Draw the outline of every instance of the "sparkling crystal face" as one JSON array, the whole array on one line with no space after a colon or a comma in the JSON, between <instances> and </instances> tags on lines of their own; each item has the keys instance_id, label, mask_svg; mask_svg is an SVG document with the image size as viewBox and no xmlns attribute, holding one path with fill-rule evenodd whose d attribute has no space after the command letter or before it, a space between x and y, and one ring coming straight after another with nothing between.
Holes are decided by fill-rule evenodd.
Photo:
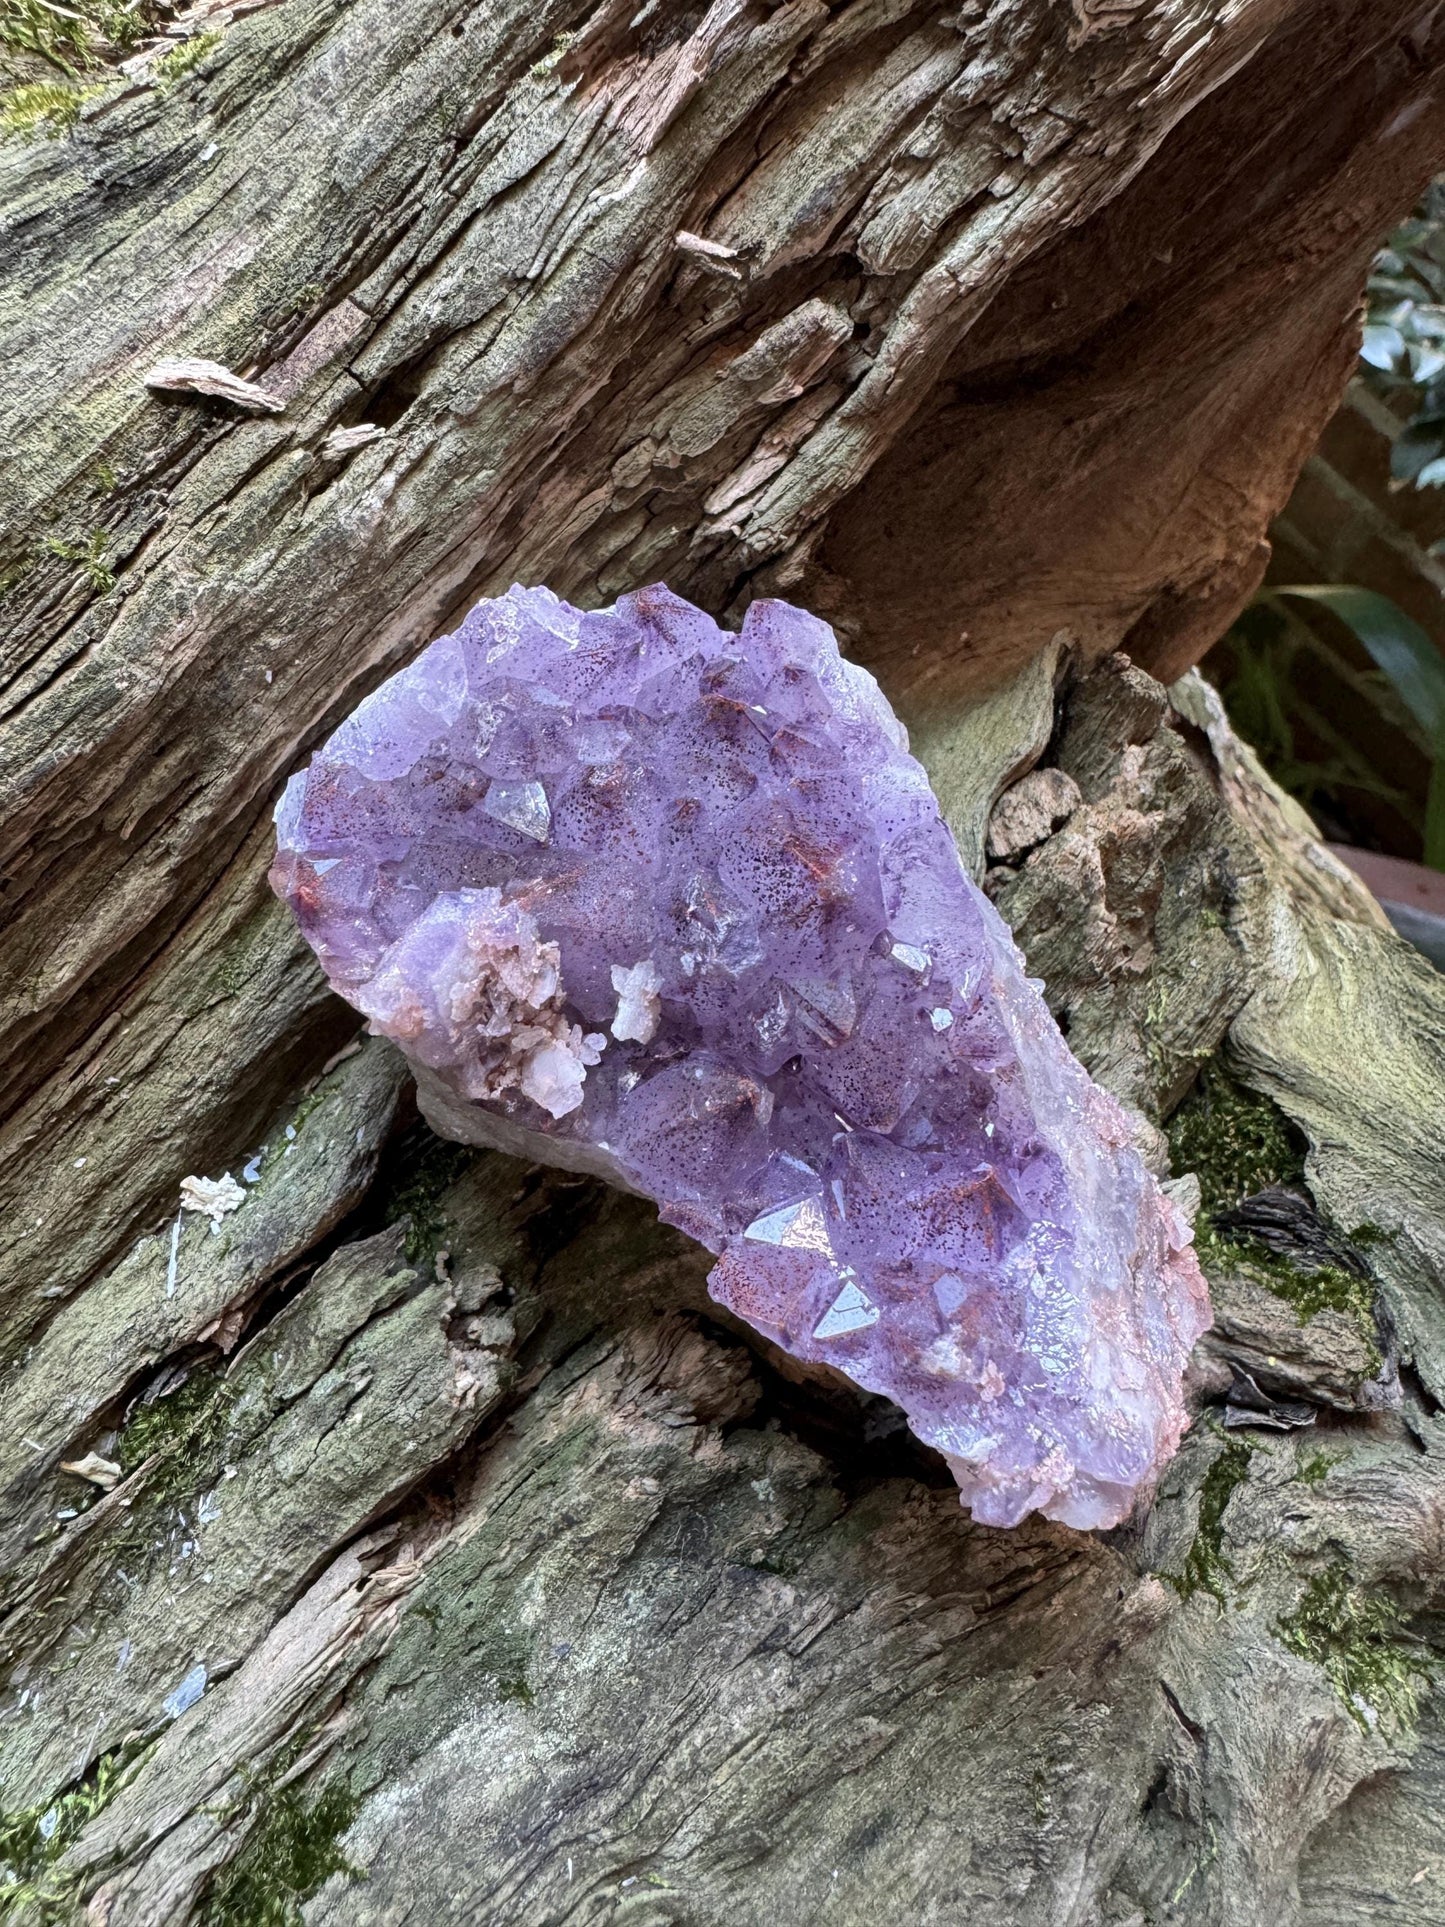
<instances>
[{"instance_id":1,"label":"sparkling crystal face","mask_svg":"<svg viewBox=\"0 0 1445 1927\"><path fill-rule=\"evenodd\" d=\"M336 988L413 1059L427 1116L451 1134L607 1175L656 1200L662 1215L716 1253L713 1297L800 1359L833 1368L898 1402L918 1436L944 1452L976 1517L1007 1526L1034 1509L1079 1527L1115 1524L1173 1453L1184 1425L1180 1371L1210 1313L1186 1229L1132 1150L1123 1113L1072 1058L996 912L965 874L926 777L874 679L842 658L828 626L780 601L754 602L739 635L658 586L586 614L537 589L490 600L363 703L284 793L273 877Z\"/></svg>"}]
</instances>

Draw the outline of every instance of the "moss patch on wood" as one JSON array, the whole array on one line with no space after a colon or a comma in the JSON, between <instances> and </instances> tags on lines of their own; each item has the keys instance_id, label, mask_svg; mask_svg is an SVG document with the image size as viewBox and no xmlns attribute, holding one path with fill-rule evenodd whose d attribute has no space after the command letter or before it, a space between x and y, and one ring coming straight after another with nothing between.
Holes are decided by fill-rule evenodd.
<instances>
[{"instance_id":1,"label":"moss patch on wood","mask_svg":"<svg viewBox=\"0 0 1445 1927\"><path fill-rule=\"evenodd\" d=\"M1373 1312L1374 1288L1369 1279L1329 1264L1308 1270L1269 1250L1260 1240L1221 1233L1203 1219L1196 1227L1195 1246L1206 1273L1215 1268L1241 1271L1292 1306L1301 1325L1325 1310L1337 1311L1355 1320L1370 1343L1373 1369L1378 1369L1379 1357Z\"/></svg>"},{"instance_id":2,"label":"moss patch on wood","mask_svg":"<svg viewBox=\"0 0 1445 1927\"><path fill-rule=\"evenodd\" d=\"M155 26L159 11L153 0L71 0L64 7L47 0L0 0L0 138L60 138L74 126L84 102L102 89L80 78L126 57Z\"/></svg>"},{"instance_id":3,"label":"moss patch on wood","mask_svg":"<svg viewBox=\"0 0 1445 1927\"><path fill-rule=\"evenodd\" d=\"M1243 1088L1217 1062L1206 1066L1194 1090L1176 1112L1167 1127L1174 1173L1195 1172L1201 1186L1201 1210L1195 1232L1195 1247L1206 1272L1226 1269L1243 1273L1292 1306L1301 1325L1327 1309L1355 1320L1369 1345L1372 1371L1380 1364L1372 1280L1335 1264L1302 1265L1271 1249L1263 1240L1218 1223L1219 1216L1274 1185L1305 1191L1305 1138L1270 1099Z\"/></svg>"},{"instance_id":4,"label":"moss patch on wood","mask_svg":"<svg viewBox=\"0 0 1445 1927\"><path fill-rule=\"evenodd\" d=\"M1307 1142L1271 1100L1244 1089L1215 1062L1205 1067L1194 1089L1175 1112L1167 1127L1173 1167L1176 1173L1191 1171L1198 1175L1204 1209L1210 1213L1235 1207L1245 1198L1275 1184L1302 1185Z\"/></svg>"},{"instance_id":5,"label":"moss patch on wood","mask_svg":"<svg viewBox=\"0 0 1445 1927\"><path fill-rule=\"evenodd\" d=\"M0 60L7 64L30 57L69 74L98 64L102 59L128 53L155 24L158 9L144 0L75 0L63 7L40 0L0 0Z\"/></svg>"},{"instance_id":6,"label":"moss patch on wood","mask_svg":"<svg viewBox=\"0 0 1445 1927\"><path fill-rule=\"evenodd\" d=\"M1228 1441L1210 1466L1200 1489L1197 1529L1180 1573L1162 1575L1180 1596L1187 1600L1202 1590L1212 1595L1222 1607L1227 1603L1224 1581L1233 1577L1233 1566L1222 1550L1224 1514L1236 1488L1248 1479L1252 1448L1241 1439Z\"/></svg>"},{"instance_id":7,"label":"moss patch on wood","mask_svg":"<svg viewBox=\"0 0 1445 1927\"><path fill-rule=\"evenodd\" d=\"M108 592L115 585L115 576L105 560L110 538L102 529L91 532L84 542L47 538L42 545L49 554L80 566L91 586L101 593ZM77 95L74 112L78 113L80 103L92 89ZM32 88L19 91L32 93L46 90Z\"/></svg>"},{"instance_id":8,"label":"moss patch on wood","mask_svg":"<svg viewBox=\"0 0 1445 1927\"><path fill-rule=\"evenodd\" d=\"M1276 1633L1287 1649L1323 1668L1330 1683L1357 1723L1367 1731L1378 1718L1385 1718L1408 1730L1416 1724L1420 1692L1433 1678L1435 1667L1425 1651L1409 1640L1399 1608L1385 1595L1353 1585L1346 1567L1338 1563L1311 1579L1295 1611L1278 1622Z\"/></svg>"},{"instance_id":9,"label":"moss patch on wood","mask_svg":"<svg viewBox=\"0 0 1445 1927\"><path fill-rule=\"evenodd\" d=\"M203 1927L297 1927L302 1920L301 1907L334 1873L362 1877L362 1872L348 1858L338 1844L356 1816L357 1802L344 1782L335 1781L308 1804L298 1786L260 1786L255 1797L259 1817L239 1857L216 1876L197 1916Z\"/></svg>"},{"instance_id":10,"label":"moss patch on wood","mask_svg":"<svg viewBox=\"0 0 1445 1927\"><path fill-rule=\"evenodd\" d=\"M405 1255L411 1264L432 1264L445 1237L448 1221L439 1204L440 1198L457 1180L475 1153L471 1149L437 1137L426 1125L418 1123L400 1141L391 1169L382 1175L382 1221L388 1225L406 1220Z\"/></svg>"},{"instance_id":11,"label":"moss patch on wood","mask_svg":"<svg viewBox=\"0 0 1445 1927\"><path fill-rule=\"evenodd\" d=\"M219 1468L235 1393L217 1371L200 1367L171 1393L134 1409L117 1440L116 1456L126 1475L148 1460L156 1459L144 1496L151 1505L182 1501Z\"/></svg>"},{"instance_id":12,"label":"moss patch on wood","mask_svg":"<svg viewBox=\"0 0 1445 1927\"><path fill-rule=\"evenodd\" d=\"M68 1791L21 1811L0 1813L0 1918L22 1918L42 1927L73 1921L78 1910L75 1878L58 1867L60 1859L90 1820L103 1810L139 1768L154 1743L136 1740L101 1756L85 1779Z\"/></svg>"},{"instance_id":13,"label":"moss patch on wood","mask_svg":"<svg viewBox=\"0 0 1445 1927\"><path fill-rule=\"evenodd\" d=\"M42 81L23 84L0 94L0 138L11 136L23 139L60 138L73 128L85 101L101 90L65 81ZM113 586L113 577L104 586Z\"/></svg>"},{"instance_id":14,"label":"moss patch on wood","mask_svg":"<svg viewBox=\"0 0 1445 1927\"><path fill-rule=\"evenodd\" d=\"M202 62L221 42L224 36L220 30L211 29L194 35L180 43L160 57L155 63L152 73L157 85L164 91L197 68Z\"/></svg>"},{"instance_id":15,"label":"moss patch on wood","mask_svg":"<svg viewBox=\"0 0 1445 1927\"><path fill-rule=\"evenodd\" d=\"M1340 1452L1321 1450L1310 1455L1302 1461L1296 1474L1298 1482L1309 1487L1316 1487L1322 1485L1333 1467L1342 1462L1346 1455Z\"/></svg>"}]
</instances>

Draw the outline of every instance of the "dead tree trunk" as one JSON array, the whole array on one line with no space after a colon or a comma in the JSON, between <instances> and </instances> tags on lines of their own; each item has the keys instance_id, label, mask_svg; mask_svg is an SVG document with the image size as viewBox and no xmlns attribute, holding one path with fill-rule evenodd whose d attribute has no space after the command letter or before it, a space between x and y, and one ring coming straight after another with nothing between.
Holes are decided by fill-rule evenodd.
<instances>
[{"instance_id":1,"label":"dead tree trunk","mask_svg":"<svg viewBox=\"0 0 1445 1927\"><path fill-rule=\"evenodd\" d=\"M0 1024L0 1356L5 1360L0 1910L28 1920L310 1922L1053 1923L1445 1921L1445 1739L1430 1710L1445 1520L1445 997L1235 744L1202 683L1155 683L1196 659L1254 587L1269 522L1349 374L1367 257L1445 148L1445 21L1418 0L867 0L580 8L571 0L268 0L187 17L212 34L187 72L153 48L90 98L67 138L0 145L4 197ZM989 881L1086 1063L1140 1111L1140 1137L1200 1176L1219 1325L1197 1360L1198 1423L1148 1515L1110 1537L972 1528L934 1465L863 1404L799 1389L708 1310L701 1258L634 1201L440 1150L411 1124L400 1065L354 1031L263 883L277 786L327 726L477 597L522 578L592 604L658 577L726 616L775 591L825 613L898 703L979 873L994 798L1046 751L1073 785L1062 822L1014 792L996 824ZM145 388L157 361L203 356L255 381L281 410ZM255 1185L221 1229L175 1213L181 1178L249 1167Z\"/></svg>"}]
</instances>

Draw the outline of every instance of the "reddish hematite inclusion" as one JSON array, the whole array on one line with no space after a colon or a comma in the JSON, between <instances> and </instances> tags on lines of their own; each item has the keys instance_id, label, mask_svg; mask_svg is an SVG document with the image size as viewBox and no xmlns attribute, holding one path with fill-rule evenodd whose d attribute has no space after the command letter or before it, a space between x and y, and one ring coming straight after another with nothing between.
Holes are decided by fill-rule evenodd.
<instances>
[{"instance_id":1,"label":"reddish hematite inclusion","mask_svg":"<svg viewBox=\"0 0 1445 1927\"><path fill-rule=\"evenodd\" d=\"M1034 1509L1078 1527L1115 1524L1174 1451L1185 1422L1180 1372L1210 1313L1187 1230L1132 1148L1124 1113L1071 1056L1000 918L965 873L926 776L873 678L844 660L827 625L781 601L754 602L738 635L659 585L586 614L535 588L486 602L360 705L283 795L273 878L336 987L413 1061L424 1111L443 1133L600 1174L656 1200L662 1215L716 1254L713 1297L800 1359L826 1364L897 1402L917 1435L944 1453L976 1518L1005 1526Z\"/></svg>"}]
</instances>

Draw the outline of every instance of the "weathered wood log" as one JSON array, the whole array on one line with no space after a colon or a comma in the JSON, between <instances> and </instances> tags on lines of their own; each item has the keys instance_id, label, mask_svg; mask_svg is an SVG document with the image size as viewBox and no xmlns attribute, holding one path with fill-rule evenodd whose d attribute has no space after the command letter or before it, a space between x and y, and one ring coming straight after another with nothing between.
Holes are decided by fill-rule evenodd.
<instances>
[{"instance_id":1,"label":"weathered wood log","mask_svg":"<svg viewBox=\"0 0 1445 1927\"><path fill-rule=\"evenodd\" d=\"M13 1709L2 1760L31 1856L9 1849L52 1911L83 1901L109 1922L265 1919L307 1896L311 1920L592 1918L614 1910L655 1922L803 1917L1016 1920L1364 1921L1439 1863L1428 1645L1441 1591L1439 1142L1389 1119L1437 1116L1445 1079L1445 983L1399 941L1322 850L1256 828L1260 805L1288 814L1229 736L1204 684L1181 685L1172 708L1137 671L1108 669L1070 690L1054 743L1093 798L989 887L1082 920L1130 926L1129 974L1160 1036L1152 1087L1133 1082L1146 1140L1183 1045L1167 1019L1182 903L1223 948L1202 945L1189 1048L1272 1090L1312 1143L1294 1194L1365 1247L1361 1272L1210 1233L1203 1247L1223 1317L1199 1368L1200 1419L1145 1517L1102 1540L1035 1523L1013 1534L970 1527L946 1478L866 1401L799 1387L725 1328L702 1289L706 1260L635 1200L526 1171L494 1154L419 1170L415 1136L393 1155L379 1195L297 1274L286 1258L306 1209L324 1226L385 1128L401 1077L388 1048L372 1043L327 1074L293 1128L275 1130L246 1204L220 1224L146 1239L83 1294L100 1351L80 1397L70 1346L41 1340L12 1381L28 1432L9 1452ZM1245 1095L1245 1129L1216 1093L1217 1121L1188 1099L1175 1143L1216 1190L1294 1156L1284 1115ZM1041 734L1052 691L1032 673L980 711L979 762ZM1117 847L1121 819L1144 814L1160 871L1081 890L1078 846ZM1090 1033L1096 1069L1131 1061L1138 1000L1121 994L1112 1034ZM121 1469L107 1493L55 1469L62 1443ZM171 1320L172 1371L126 1402L164 1348L138 1307ZM1295 1024L1301 981L1323 973L1350 986ZM1191 892L1224 875L1215 924ZM412 1233L369 1227L404 1206ZM1371 1185L1372 1231L1358 1223L1359 1184ZM1384 1031L1405 1005L1410 1037ZM35 1831L52 1815L53 1861Z\"/></svg>"},{"instance_id":2,"label":"weathered wood log","mask_svg":"<svg viewBox=\"0 0 1445 1927\"><path fill-rule=\"evenodd\" d=\"M4 145L4 601L0 1205L6 1695L0 1733L0 1911L40 1921L585 1921L1340 1922L1442 1918L1441 1741L1429 1689L1442 1569L1445 996L1234 740L1204 684L1161 685L1108 653L1175 675L1250 592L1267 524L1348 373L1364 263L1441 148L1445 30L1400 0L737 6L644 10L393 0L287 0L242 12L180 80L143 53L60 140ZM1146 1153L1203 1182L1202 1245L1221 1316L1196 1363L1198 1420L1151 1509L1109 1537L979 1530L883 1407L798 1384L708 1305L702 1256L632 1201L427 1141L396 1058L355 1033L264 885L269 805L286 770L351 703L468 603L520 575L592 603L659 575L726 614L775 589L828 613L908 716L968 861L1010 916L1080 1055L1135 1108ZM270 410L144 380L172 359L213 360L286 405ZM216 1223L177 1208L182 1178L231 1172L246 1201ZM994 799L1043 758L1049 799L1015 793L988 837Z\"/></svg>"}]
</instances>

